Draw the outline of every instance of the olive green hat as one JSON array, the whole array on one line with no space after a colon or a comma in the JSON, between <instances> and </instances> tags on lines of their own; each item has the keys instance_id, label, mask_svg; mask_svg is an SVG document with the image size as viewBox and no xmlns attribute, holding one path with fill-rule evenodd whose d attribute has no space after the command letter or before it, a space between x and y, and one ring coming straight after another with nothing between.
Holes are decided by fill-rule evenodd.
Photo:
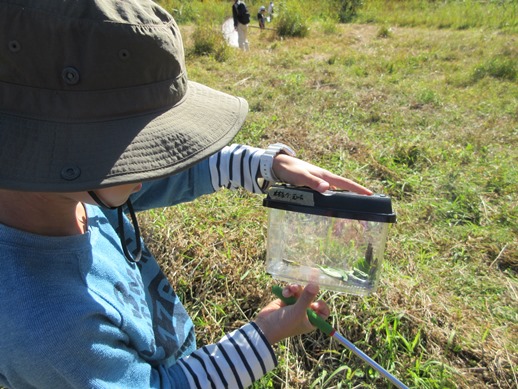
<instances>
[{"instance_id":1,"label":"olive green hat","mask_svg":"<svg viewBox=\"0 0 518 389\"><path fill-rule=\"evenodd\" d=\"M243 124L248 108L246 101L188 80L184 60L184 49L178 25L166 11L150 0L46 0L0 0L0 188L33 191L80 191L154 179L170 175L190 167L228 144Z\"/></svg>"}]
</instances>

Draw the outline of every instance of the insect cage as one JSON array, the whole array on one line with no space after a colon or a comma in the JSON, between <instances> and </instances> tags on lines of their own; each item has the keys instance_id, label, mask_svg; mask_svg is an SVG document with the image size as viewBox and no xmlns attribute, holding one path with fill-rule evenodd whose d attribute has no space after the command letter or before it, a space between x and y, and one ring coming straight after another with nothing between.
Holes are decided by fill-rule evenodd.
<instances>
[{"instance_id":1,"label":"insect cage","mask_svg":"<svg viewBox=\"0 0 518 389\"><path fill-rule=\"evenodd\" d=\"M292 282L303 283L311 282L319 284L320 288L360 295L367 295L376 289L380 274L389 224L396 222L396 216L393 212L390 197L378 194L367 196L344 191L328 191L322 194L305 187L298 187L287 185L274 185L269 190L262 204L269 208L268 223L266 270L276 279Z\"/></svg>"}]
</instances>

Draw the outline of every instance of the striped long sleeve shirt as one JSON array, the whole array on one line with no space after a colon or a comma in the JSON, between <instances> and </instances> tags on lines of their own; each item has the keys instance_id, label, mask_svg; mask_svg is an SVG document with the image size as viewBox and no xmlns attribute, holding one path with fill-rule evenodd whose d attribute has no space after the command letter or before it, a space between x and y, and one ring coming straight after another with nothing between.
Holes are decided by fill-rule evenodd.
<instances>
[{"instance_id":1,"label":"striped long sleeve shirt","mask_svg":"<svg viewBox=\"0 0 518 389\"><path fill-rule=\"evenodd\" d=\"M219 152L210 157L209 160L212 186L216 190L220 188L235 189L241 187L252 193L262 193L269 183L262 180L260 176L260 159L265 150L238 144L234 144L224 148Z\"/></svg>"}]
</instances>

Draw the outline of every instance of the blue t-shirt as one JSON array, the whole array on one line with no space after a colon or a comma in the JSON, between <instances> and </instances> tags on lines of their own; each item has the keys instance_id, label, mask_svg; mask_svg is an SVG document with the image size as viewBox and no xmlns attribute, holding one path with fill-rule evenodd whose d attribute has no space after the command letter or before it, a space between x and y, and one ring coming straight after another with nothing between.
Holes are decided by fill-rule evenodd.
<instances>
[{"instance_id":1,"label":"blue t-shirt","mask_svg":"<svg viewBox=\"0 0 518 389\"><path fill-rule=\"evenodd\" d=\"M275 367L277 362L270 346L255 324L250 323L231 333L215 344L196 349L193 323L154 258L144 246L142 258L137 264L127 261L122 250L118 232L117 212L87 205L88 232L81 235L53 237L32 234L0 224L0 254L2 265L0 280L0 385L16 388L134 388L245 387ZM220 174L229 167L213 165L222 158L207 160L180 174L157 181L145 183L141 191L131 196L135 209L142 210L185 202L214 191L214 170ZM131 223L124 217L129 252L135 249Z\"/></svg>"}]
</instances>

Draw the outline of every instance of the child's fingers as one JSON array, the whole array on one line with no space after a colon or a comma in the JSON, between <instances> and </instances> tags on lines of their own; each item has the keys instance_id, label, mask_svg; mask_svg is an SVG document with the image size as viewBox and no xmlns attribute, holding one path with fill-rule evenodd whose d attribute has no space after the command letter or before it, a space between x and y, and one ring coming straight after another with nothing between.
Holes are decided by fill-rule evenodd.
<instances>
[{"instance_id":1,"label":"child's fingers","mask_svg":"<svg viewBox=\"0 0 518 389\"><path fill-rule=\"evenodd\" d=\"M320 300L311 304L311 309L324 319L325 319L326 321L330 314L330 310L328 306L324 301Z\"/></svg>"},{"instance_id":2,"label":"child's fingers","mask_svg":"<svg viewBox=\"0 0 518 389\"><path fill-rule=\"evenodd\" d=\"M284 297L288 298L293 297L298 298L300 295L302 291L302 287L300 285L296 284L291 284L284 287L282 293Z\"/></svg>"}]
</instances>

